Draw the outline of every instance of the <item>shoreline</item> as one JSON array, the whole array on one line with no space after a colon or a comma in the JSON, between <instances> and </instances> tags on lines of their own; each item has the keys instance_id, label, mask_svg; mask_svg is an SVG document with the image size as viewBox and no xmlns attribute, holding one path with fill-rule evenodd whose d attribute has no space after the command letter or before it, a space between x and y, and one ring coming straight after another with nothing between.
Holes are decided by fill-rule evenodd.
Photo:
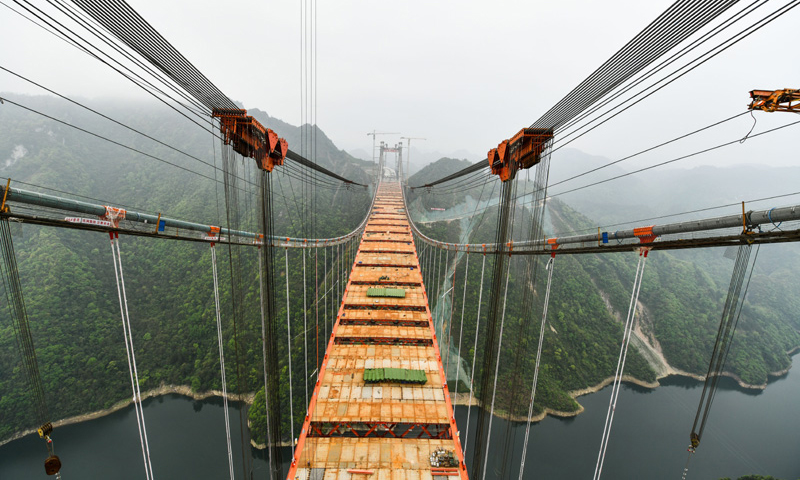
<instances>
[{"instance_id":1,"label":"shoreline","mask_svg":"<svg viewBox=\"0 0 800 480\"><path fill-rule=\"evenodd\" d=\"M558 418L566 418L575 417L586 410L576 399L582 396L598 392L612 383L615 377L611 376L606 378L597 384L566 392L577 403L579 408L575 411L562 411L546 408L540 413L531 417L531 423L539 422L549 415ZM662 385L659 380L672 376L686 377L701 382L705 381L705 376L689 373L670 366L665 374L658 375L655 382L647 382L628 375L623 375L622 382L636 385L643 388L654 389ZM747 390L765 390L771 378L778 378L787 374L793 366L791 362L787 368L776 372L769 372L767 381L760 385L754 385L743 382L737 375L724 371L721 375L735 380L740 388ZM468 406L472 405L482 407L480 400L468 394L468 392L455 394L451 392L452 405ZM527 416L513 415L508 420L515 422L527 422ZM800 352L800 345L786 352L790 357ZM499 412L495 415L499 417L506 412Z\"/></svg>"},{"instance_id":2,"label":"shoreline","mask_svg":"<svg viewBox=\"0 0 800 480\"><path fill-rule=\"evenodd\" d=\"M574 417L586 410L577 400L579 397L598 392L613 382L613 377L608 377L597 384L580 389L570 391L566 393L577 402L579 408L574 411L562 411L546 408L540 413L531 417L531 423L539 422L549 415L558 418L567 418ZM195 392L187 385L165 385L142 392L142 400L170 394L177 394L197 401L207 399L211 397L223 397L222 392L217 390ZM54 428L89 421L109 415L129 406L134 402L131 398L117 402L109 408L57 420L52 422ZM661 385L659 380L671 376L687 377L701 382L705 380L704 376L682 371L669 366L668 372L658 375L655 382L646 382L628 375L623 375L622 382L633 384L644 388L655 389ZM778 378L787 374L793 366L792 362L787 368L776 372L769 372L767 381L760 385L754 385L743 382L737 375L725 371L721 375L735 380L740 388L750 390L765 390L771 378ZM454 406L482 406L479 400L467 392L451 393L451 401ZM37 432L34 428L17 433L5 439L0 440L0 447L6 444ZM244 401L248 406L252 404L255 394L251 392L243 395L228 393L228 399L234 401ZM511 415L510 420L516 422L526 422L528 417L520 415ZM800 344L787 352L790 357L800 352ZM251 438L251 445L255 448L263 450L266 446L262 444L257 444ZM496 412L496 416L500 417L505 412ZM289 442L285 442L285 446L291 446Z\"/></svg>"},{"instance_id":3,"label":"shoreline","mask_svg":"<svg viewBox=\"0 0 800 480\"><path fill-rule=\"evenodd\" d=\"M191 387L186 385L168 385L164 384L156 388L142 392L141 396L142 400L170 394L176 394L196 400L203 400L212 397L222 397L222 391L214 390L199 392L192 391ZM116 402L111 407L84 414L68 417L51 422L54 428L89 421L109 415L130 406L133 402L132 398ZM36 433L37 429L28 429L17 433L8 438L0 440L0 447L15 440L22 438L28 435ZM247 405L252 404L255 393L251 393L240 395L228 393L227 398L233 401L244 401Z\"/></svg>"}]
</instances>

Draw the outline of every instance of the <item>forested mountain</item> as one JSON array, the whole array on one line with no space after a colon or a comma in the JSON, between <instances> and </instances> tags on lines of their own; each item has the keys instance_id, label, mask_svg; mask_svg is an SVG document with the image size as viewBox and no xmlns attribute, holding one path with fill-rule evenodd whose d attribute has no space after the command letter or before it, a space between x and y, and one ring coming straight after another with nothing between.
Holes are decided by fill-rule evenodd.
<instances>
[{"instance_id":1,"label":"forested mountain","mask_svg":"<svg viewBox=\"0 0 800 480\"><path fill-rule=\"evenodd\" d=\"M102 119L82 109L50 97L30 97L2 93L3 97L211 178L211 180L120 147L7 103L0 106L0 176L12 178L10 186L63 196L86 196L92 201L212 225L225 224L224 193L221 184L214 185L215 169ZM108 235L27 225L15 230L14 242L27 309L51 418L58 419L109 407L131 395ZM197 392L221 388L209 246L204 244L122 236L121 247L141 386L144 391L165 384L187 385ZM368 209L372 193L363 188L328 187L311 189L287 168L279 167L273 172L275 231L282 235L301 236L309 230L303 225L305 205L316 210L314 235L324 238L346 234L360 223ZM250 392L263 385L256 248L242 248L243 264L253 266L235 273L245 290L244 343L237 351L229 315L231 274L225 246L217 247L220 272L229 391L237 391L239 379L233 366L237 355L246 367L240 378ZM112 101L88 101L91 106L178 149L214 165L221 165L219 140L161 105ZM34 423L13 328L4 308L0 309L0 440ZM370 183L362 162L335 148L325 134L316 128L316 153L321 165L361 183ZM299 145L300 130L258 111L255 115L282 135ZM242 225L255 229L255 187L241 181L242 203L251 203ZM301 254L291 250L289 275L293 292L302 291ZM302 295L294 295L291 311L295 329L302 331ZM302 369L302 337L293 346L294 370ZM278 333L285 339L286 302L279 294L277 308L284 327ZM287 274L282 257L276 264L276 280L283 286ZM279 353L283 365L287 364L285 341ZM296 388L302 390L302 374L295 376ZM325 270L320 252L320 283Z\"/></svg>"},{"instance_id":2,"label":"forested mountain","mask_svg":"<svg viewBox=\"0 0 800 480\"><path fill-rule=\"evenodd\" d=\"M139 102L87 101L91 106L186 153L161 145L55 98L0 95L168 162L164 163L6 103L0 109L0 170L13 186L214 225L225 224L224 192L214 165L221 165L220 145L210 134L163 106ZM108 235L27 225L15 226L14 244L50 414L55 419L104 409L131 397ZM123 236L121 246L141 385L144 390L167 385L186 385L198 393L221 388L209 245ZM613 374L622 333L618 317L626 313L635 267L633 254L557 257L536 410L576 411L579 407L567 392L595 385ZM659 348L673 368L704 374L732 265L719 251L651 254L640 299L644 309L640 330L656 349L631 350L625 372L650 383L661 373L653 357ZM747 383L764 384L768 373L789 367L786 351L800 344L798 306L790 285L797 285L797 253L778 259L768 255L760 259L729 361L730 370ZM229 391L257 392L263 385L256 248L241 248L244 268L230 272L228 249L218 246ZM311 188L292 166L272 172L276 229L280 235L330 237L347 233L357 226L368 210L371 191L338 185ZM497 212L489 202L482 217L473 216L474 203L496 197L498 189L466 181L452 188L412 191L410 212L429 236L448 241L492 242ZM504 350L499 381L522 388L505 388L499 407L516 412L527 409L526 396L532 374L542 297L540 280L531 308L524 312L519 302L509 302L506 318L510 348ZM4 309L0 309L0 441L34 424L13 328ZM253 108L253 116L286 138L293 150L307 155L311 149L321 165L356 181L368 184L371 164L342 152L316 127L296 128ZM277 296L277 317L292 321L291 351L294 393L303 391L303 312L301 252L287 251L289 271L279 257L273 281L282 287L288 281L292 293L288 307L284 295ZM470 258L464 322L451 321L449 349L455 352L458 335L463 329L462 366L470 372L474 345L481 256ZM551 235L595 226L595 222L565 202L550 200L546 228ZM465 160L443 159L428 166L409 180L414 186L470 165ZM230 319L230 283L244 286L242 341L235 343ZM243 180L244 227L255 228L255 188ZM448 215L465 206L462 216L448 222L427 222L431 208L445 208ZM288 345L278 342L282 378L288 378ZM322 284L326 260L306 251L308 265L318 264ZM333 303L326 298L320 322L331 323ZM454 284L464 284L464 258L460 258ZM327 342L327 323L308 342ZM522 275L512 275L510 292L521 292ZM306 407L295 402L295 421L301 421ZM282 382L281 398L288 403L288 382ZM286 339L286 324L282 320L277 335ZM461 312L461 297L455 296L454 312ZM484 294L482 319L489 306ZM256 414L254 426L258 438L260 425ZM334 252L329 250L327 264L334 262ZM521 213L515 221L525 230ZM244 368L235 370L236 356ZM487 257L487 273L493 260Z\"/></svg>"},{"instance_id":3,"label":"forested mountain","mask_svg":"<svg viewBox=\"0 0 800 480\"><path fill-rule=\"evenodd\" d=\"M587 388L613 375L622 334L621 321L627 312L636 261L634 252L599 255L556 255L551 298L536 410L547 407L569 412L578 408L566 392ZM707 249L689 252L654 252L649 256L640 297L639 338L629 354L625 373L646 382L674 370L705 376L730 279L733 262L723 257L724 249ZM791 245L767 245L762 248L726 368L746 384L764 385L770 372L784 371L792 362L787 352L800 346L800 316L794 289L799 258ZM464 180L462 187L410 190L410 212L426 235L449 242L493 243L497 211L496 203L486 201L492 184L485 187ZM518 372L524 377L522 384L530 385L540 320L545 271L540 267L533 309L527 312L520 311L522 263L514 256L509 292L506 321L519 323L518 332L509 334L508 339L525 338L522 365L510 344L501 357L500 381L513 386ZM548 237L595 229L597 224L559 199L549 199L545 227ZM475 265L481 258L474 255L470 264L462 342L471 349L474 341L480 271ZM444 158L409 178L409 185L420 185L469 166L470 162ZM456 294L452 329L460 330L461 298ZM474 352L461 349L466 371L470 371ZM462 257L454 282L459 290L464 281ZM514 230L527 231L518 207ZM487 306L484 298L480 316L485 319ZM447 212L429 211L433 208L447 208ZM509 397L507 406L516 402ZM450 217L454 220L435 220Z\"/></svg>"}]
</instances>

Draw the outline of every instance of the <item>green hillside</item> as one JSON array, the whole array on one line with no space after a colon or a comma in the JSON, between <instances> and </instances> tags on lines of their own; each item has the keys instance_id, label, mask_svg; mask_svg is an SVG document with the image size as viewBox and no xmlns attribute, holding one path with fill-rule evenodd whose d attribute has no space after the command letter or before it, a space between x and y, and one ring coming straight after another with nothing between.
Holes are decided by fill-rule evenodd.
<instances>
[{"instance_id":1,"label":"green hillside","mask_svg":"<svg viewBox=\"0 0 800 480\"><path fill-rule=\"evenodd\" d=\"M13 237L24 293L51 418L56 419L106 408L131 397L109 241L105 234L65 230L24 224ZM213 181L143 156L7 104L0 107L0 157L7 160L0 176L12 178L12 186L66 196L63 192L90 197L102 203L214 225L225 224L224 193ZM209 245L122 236L121 247L141 388L145 390L164 384L190 385L195 391L221 389ZM362 188L319 188L312 191L285 168L275 168L273 183L276 232L289 236L302 236L309 228L302 223L305 206L316 208L315 233L322 238L348 233L361 222L369 206L370 192ZM240 325L242 342L236 348L230 316L230 273L227 247L218 247L228 390L235 393L239 380L234 367L237 354L245 366L241 375L245 393L263 385L258 274L255 248L241 248L243 269L237 271L235 280L243 285L245 325ZM198 158L221 166L220 147L209 134L160 106L108 102L93 106ZM13 330L5 309L0 310L0 439L35 425ZM213 178L214 169L123 129L78 108L47 97L22 97L3 93L2 96ZM318 130L317 154L323 166L360 182L370 183L359 161L337 148ZM300 293L291 297L293 332L302 332L302 261L299 252L289 252L291 290ZM294 392L303 391L302 335L292 345ZM255 228L255 189L240 181L242 203L251 209L242 219L243 228ZM278 334L286 338L286 297L277 296ZM299 138L299 129L270 118L262 118L289 139ZM273 281L284 286L287 274L281 252ZM278 342L284 378L288 378L287 344ZM319 264L320 283L325 270L321 251L320 258L308 257L309 265ZM307 284L313 292L313 270ZM305 408L296 410L298 422ZM288 397L288 379L282 385ZM313 335L308 348L313 353ZM330 251L328 264L335 259Z\"/></svg>"},{"instance_id":2,"label":"green hillside","mask_svg":"<svg viewBox=\"0 0 800 480\"><path fill-rule=\"evenodd\" d=\"M548 318L550 329L546 332L536 410L547 407L565 411L574 411L578 407L565 393L591 386L613 375L622 335L620 319L626 316L637 258L635 252L601 255L557 255ZM701 376L706 372L734 262L722 257L722 251L713 249L695 252L652 252L647 263L640 300L644 314L639 316L639 324L649 343L660 349L670 366ZM747 384L762 385L767 381L769 373L785 370L791 362L788 351L800 346L800 315L791 289L792 267L784 264L776 275L776 265L761 261L757 266L726 369ZM473 215L461 216L458 206L465 202L473 206L480 186L466 191L442 188L443 193L412 190L410 210L416 218L427 216L428 205L442 204L452 211L456 220L419 223L423 233L436 239L451 242L464 241L466 228L474 228L468 237L471 243L493 243L497 208L490 206ZM513 345L508 345L501 357L500 383L530 385L540 320L544 272L539 275L533 308L526 312L520 311L523 271L519 257L513 257L509 293L506 320L519 329L507 337L513 340L524 334L522 361L515 358ZM595 228L596 224L561 201L550 199L546 227L548 236ZM482 257L473 254L470 265L465 312L463 344L471 347L474 343L480 272L475 265ZM418 185L461 169L469 164L442 159L409 179L409 185ZM647 382L655 381L656 373L634 346L628 356L625 373ZM514 223L516 231L527 231L519 208ZM463 284L463 262L462 258L455 282L458 291ZM472 351L462 353L467 373L471 370ZM456 295L454 312L461 312L460 295ZM486 318L486 293L485 289L481 318ZM459 314L454 317L454 329L461 329ZM519 414L528 407L526 403L513 412ZM523 376L522 381L515 377L515 367ZM796 262L797 256L787 255L789 262ZM487 277L491 261L487 261Z\"/></svg>"},{"instance_id":3,"label":"green hillside","mask_svg":"<svg viewBox=\"0 0 800 480\"><path fill-rule=\"evenodd\" d=\"M149 158L7 104L0 106L0 177L11 177L13 186L102 203L214 225L225 223L223 186L177 166L214 178L213 168L51 97L2 96L161 158L174 166ZM131 397L108 235L27 225L14 225L14 241L24 293L51 418L57 419L103 409ZM197 392L221 389L209 246L158 239L123 237L121 245L141 387L146 390L165 384L187 385ZM557 257L536 409L574 411L579 407L567 392L598 384L613 373L623 331L618 317L626 314L636 259L633 253ZM640 299L645 308L641 329L657 341L670 365L694 373L704 374L733 264L714 251L651 254ZM783 262L768 255L759 263L729 361L729 369L747 383L763 384L769 373L789 367L786 351L800 345L800 305L790 289L796 284L798 256L788 249ZM239 248L243 267L231 274L228 248L218 248L229 391L259 392L263 379L258 275L255 248ZM291 166L272 172L276 231L282 235L330 237L348 233L360 223L368 209L371 191L338 185L310 188ZM508 303L500 381L509 386L497 399L500 409L517 413L526 410L543 295L541 276L530 308L524 311L520 302ZM284 269L284 252L278 252L274 282L283 289L288 277L291 293L288 307L283 294L277 296L277 308L282 402L288 402L288 357L291 350L296 425L302 420L306 407L297 401L304 391L302 252L288 251L289 270ZM220 145L206 132L160 105L118 102L88 102L95 107L213 165L221 165ZM0 440L35 425L13 329L5 310L0 308ZM451 188L413 191L409 197L412 215L432 214L431 207L456 211L465 199L486 201L500 190L471 180ZM449 241L492 242L497 209L489 205L484 216L465 215L454 221L420 223L426 235ZM318 163L360 183L368 183L370 163L350 157L314 126ZM470 259L462 345L463 368L471 370L480 279L479 255ZM550 201L546 229L557 234L594 226L594 222L562 202ZM469 165L465 160L441 159L410 178L416 186ZM294 145L302 145L300 129L253 108L254 115ZM657 375L645 357L632 347L625 372L650 383ZM230 302L231 282L242 286L243 318L238 343L234 341ZM313 368L314 342L326 343L333 303L326 298L318 334L309 330L309 373ZM242 228L255 228L256 191L243 180L240 200L245 209ZM514 256L509 298L519 298L523 290L522 259ZM264 438L257 408L251 410L255 438ZM458 314L448 329L455 343L462 326ZM317 259L311 253L306 262L325 272L323 251ZM292 327L291 349L285 343L287 309ZM464 285L463 257L455 276L455 285ZM488 308L485 289L481 314L483 329ZM527 229L518 210L517 232ZM455 295L454 312L461 312L461 296ZM236 357L244 367L238 373L234 367ZM282 419L288 433L288 408ZM308 319L316 317L309 301ZM336 259L328 249L328 266ZM487 257L487 273L494 260ZM313 277L305 280L313 291ZM254 402L264 402L260 391Z\"/></svg>"}]
</instances>

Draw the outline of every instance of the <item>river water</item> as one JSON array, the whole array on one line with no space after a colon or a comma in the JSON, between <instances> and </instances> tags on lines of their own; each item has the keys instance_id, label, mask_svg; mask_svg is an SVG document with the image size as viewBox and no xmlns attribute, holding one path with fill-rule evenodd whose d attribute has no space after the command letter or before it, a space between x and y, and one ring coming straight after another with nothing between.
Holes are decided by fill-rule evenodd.
<instances>
[{"instance_id":1,"label":"river water","mask_svg":"<svg viewBox=\"0 0 800 480\"><path fill-rule=\"evenodd\" d=\"M689 464L688 479L715 479L755 473L787 480L800 480L800 373L791 370L786 376L772 381L766 390L756 393L743 391L727 378L722 381L700 446ZM603 479L680 479L687 458L686 445L702 387L700 382L684 378L672 377L662 380L662 386L653 390L626 385L620 395L603 472ZM154 473L159 479L219 479L228 477L227 457L221 400L195 401L175 394L144 401L144 406ZM54 435L57 451L64 464L62 471L64 480L143 479L144 471L133 409L129 407L102 418L57 429ZM587 411L571 419L546 418L532 427L524 479L587 479L592 477L610 393L610 387L578 399ZM45 447L35 434L0 447L0 480L49 478L44 473ZM506 422L497 418L493 423L492 448L486 478L496 478L504 457L494 449L505 443ZM524 424L514 424L510 438L513 455L507 460L516 479L524 435ZM236 478L241 478L240 432L238 428L238 409L231 412L234 459L237 463ZM267 463L263 452L251 450L255 478L267 479ZM462 435L466 437L467 407L458 407L456 417ZM470 435L474 433L476 414L472 409ZM467 450L469 468L472 451L470 438Z\"/></svg>"}]
</instances>

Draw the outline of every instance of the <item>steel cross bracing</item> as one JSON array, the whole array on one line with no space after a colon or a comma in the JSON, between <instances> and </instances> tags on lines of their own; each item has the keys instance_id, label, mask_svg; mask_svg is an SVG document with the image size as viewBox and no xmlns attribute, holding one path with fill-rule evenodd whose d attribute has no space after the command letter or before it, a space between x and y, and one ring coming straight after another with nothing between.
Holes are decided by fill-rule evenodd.
<instances>
[{"instance_id":1,"label":"steel cross bracing","mask_svg":"<svg viewBox=\"0 0 800 480\"><path fill-rule=\"evenodd\" d=\"M355 260L299 438L287 479L322 478L327 479L350 478L348 474L365 474L377 479L430 479L441 475L468 478L444 371L416 251L399 183L383 183L379 187ZM364 382L364 370L374 368L404 368L424 371L428 380L424 384L368 383ZM367 297L367 289L374 286L403 289L405 297ZM442 449L452 452L459 466L431 465L431 454Z\"/></svg>"}]
</instances>

